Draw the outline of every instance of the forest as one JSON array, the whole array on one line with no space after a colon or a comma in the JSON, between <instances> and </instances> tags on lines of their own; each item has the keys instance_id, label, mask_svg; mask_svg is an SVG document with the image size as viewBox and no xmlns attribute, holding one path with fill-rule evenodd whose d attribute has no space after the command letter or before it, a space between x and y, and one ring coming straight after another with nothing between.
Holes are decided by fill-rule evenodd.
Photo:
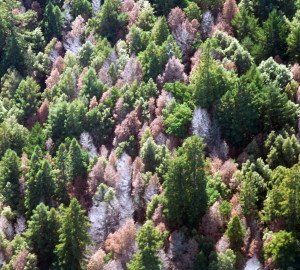
<instances>
[{"instance_id":1,"label":"forest","mask_svg":"<svg viewBox=\"0 0 300 270\"><path fill-rule=\"evenodd\" d=\"M7 270L280 270L300 270L300 0L0 0L0 269Z\"/></svg>"}]
</instances>

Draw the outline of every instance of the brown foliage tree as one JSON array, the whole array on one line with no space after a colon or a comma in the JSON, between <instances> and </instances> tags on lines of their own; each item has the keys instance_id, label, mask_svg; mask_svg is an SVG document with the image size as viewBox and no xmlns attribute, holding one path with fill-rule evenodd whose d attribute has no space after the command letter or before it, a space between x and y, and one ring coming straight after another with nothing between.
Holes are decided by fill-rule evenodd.
<instances>
[{"instance_id":1,"label":"brown foliage tree","mask_svg":"<svg viewBox=\"0 0 300 270\"><path fill-rule=\"evenodd\" d=\"M177 26L182 24L185 20L185 15L183 11L178 7L176 7L170 11L168 18L168 22L170 27L172 31L176 29L174 28L177 28Z\"/></svg>"},{"instance_id":2,"label":"brown foliage tree","mask_svg":"<svg viewBox=\"0 0 300 270\"><path fill-rule=\"evenodd\" d=\"M121 124L117 125L116 129L115 130L115 134L116 136L114 141L114 145L116 145L121 142L128 140L128 138L132 135L138 135L138 133L141 127L141 120L140 122L141 116L141 107L142 106L138 105L135 110L134 110L127 115L126 118Z\"/></svg>"},{"instance_id":3,"label":"brown foliage tree","mask_svg":"<svg viewBox=\"0 0 300 270\"><path fill-rule=\"evenodd\" d=\"M124 263L128 262L130 259L133 253L134 244L135 240L135 235L136 231L135 227L134 222L131 218L125 222L125 223L121 228L114 233L108 235L104 245L105 246L105 250L110 251L112 251L115 259L119 259Z\"/></svg>"},{"instance_id":4,"label":"brown foliage tree","mask_svg":"<svg viewBox=\"0 0 300 270\"><path fill-rule=\"evenodd\" d=\"M239 11L237 4L235 0L226 0L226 1L223 6L223 14L222 14L224 19L226 23L230 25L232 20L234 17Z\"/></svg>"},{"instance_id":5,"label":"brown foliage tree","mask_svg":"<svg viewBox=\"0 0 300 270\"><path fill-rule=\"evenodd\" d=\"M173 55L173 57L169 59L164 72L163 75L159 75L157 79L157 82L160 87L160 88L166 83L170 83L178 81L182 83L185 83L187 80L187 76L184 71L184 66L185 65L181 64L180 60L176 58Z\"/></svg>"},{"instance_id":6,"label":"brown foliage tree","mask_svg":"<svg viewBox=\"0 0 300 270\"><path fill-rule=\"evenodd\" d=\"M39 123L43 124L44 123L46 122L49 114L49 105L48 101L44 101L41 105L39 109L38 108L37 116Z\"/></svg>"},{"instance_id":7,"label":"brown foliage tree","mask_svg":"<svg viewBox=\"0 0 300 270\"><path fill-rule=\"evenodd\" d=\"M101 248L91 257L87 266L87 270L99 270L103 269L103 267L105 263L104 258L106 255L106 254Z\"/></svg>"}]
</instances>

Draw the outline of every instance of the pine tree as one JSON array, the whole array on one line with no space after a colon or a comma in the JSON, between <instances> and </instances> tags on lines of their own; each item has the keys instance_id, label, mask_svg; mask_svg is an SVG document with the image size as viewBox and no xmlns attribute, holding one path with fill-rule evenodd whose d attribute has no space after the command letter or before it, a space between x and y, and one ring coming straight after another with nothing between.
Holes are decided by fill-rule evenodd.
<instances>
[{"instance_id":1,"label":"pine tree","mask_svg":"<svg viewBox=\"0 0 300 270\"><path fill-rule=\"evenodd\" d=\"M57 176L55 180L55 184L56 192L55 190L57 200L62 203L67 204L68 204L69 200L69 197L67 191L67 187L69 182L68 173L68 153L66 147L64 143L61 143L56 154L55 162L55 166L57 169Z\"/></svg>"},{"instance_id":2,"label":"pine tree","mask_svg":"<svg viewBox=\"0 0 300 270\"><path fill-rule=\"evenodd\" d=\"M217 108L217 118L218 120L225 139L228 143L239 146L247 144L252 137L253 136L258 134L261 128L260 113L260 104L257 99L259 95L255 95L256 91L256 88L253 84L249 85L245 83L242 79L239 84L236 88L229 91L222 97L219 104Z\"/></svg>"},{"instance_id":3,"label":"pine tree","mask_svg":"<svg viewBox=\"0 0 300 270\"><path fill-rule=\"evenodd\" d=\"M178 226L186 225L189 227L193 227L197 226L200 218L205 212L207 205L206 182L206 177L203 169L205 165L203 150L205 146L202 139L196 136L194 136L185 140L183 147L179 149L176 157L171 160L166 175L164 176L165 182L166 215L169 225L174 228Z\"/></svg>"},{"instance_id":4,"label":"pine tree","mask_svg":"<svg viewBox=\"0 0 300 270\"><path fill-rule=\"evenodd\" d=\"M288 35L288 27L284 20L284 18L281 13L276 11L277 10L273 10L269 15L269 18L263 24L263 31L261 34L263 49L265 57L273 56L274 58L277 54L281 57L283 57L285 53L287 46L286 40Z\"/></svg>"},{"instance_id":5,"label":"pine tree","mask_svg":"<svg viewBox=\"0 0 300 270\"><path fill-rule=\"evenodd\" d=\"M90 101L94 96L98 99L101 98L106 89L105 85L100 81L94 68L92 67L90 67L88 71L85 73L82 81L83 83L83 85L80 91L80 95L82 96L86 96Z\"/></svg>"},{"instance_id":6,"label":"pine tree","mask_svg":"<svg viewBox=\"0 0 300 270\"><path fill-rule=\"evenodd\" d=\"M92 8L92 4L87 0L74 0L72 1L71 10L71 15L72 15L74 19L79 15L83 15L86 17L84 18L89 17L91 16Z\"/></svg>"},{"instance_id":7,"label":"pine tree","mask_svg":"<svg viewBox=\"0 0 300 270\"><path fill-rule=\"evenodd\" d=\"M25 120L26 120L36 112L38 108L40 102L38 98L39 98L40 94L39 93L40 87L32 77L27 77L27 78L21 81L16 91L15 95L15 99L19 106L23 111Z\"/></svg>"},{"instance_id":8,"label":"pine tree","mask_svg":"<svg viewBox=\"0 0 300 270\"><path fill-rule=\"evenodd\" d=\"M293 102L289 101L287 96L285 93L281 93L279 88L273 86L269 86L264 89L265 95L262 101L263 105L263 120L264 126L266 131L276 130L280 130L283 126L287 124L291 126L295 125L297 118L297 108Z\"/></svg>"},{"instance_id":9,"label":"pine tree","mask_svg":"<svg viewBox=\"0 0 300 270\"><path fill-rule=\"evenodd\" d=\"M230 79L228 75L225 71L222 66L215 61L212 56L214 45L211 41L205 42L203 55L202 55L200 64L195 72L195 74L192 78L192 87L194 91L194 96L196 104L204 108L208 108L214 101L222 97L231 86Z\"/></svg>"},{"instance_id":10,"label":"pine tree","mask_svg":"<svg viewBox=\"0 0 300 270\"><path fill-rule=\"evenodd\" d=\"M129 270L157 270L161 269L161 262L158 256L157 257L158 250L163 244L161 232L156 228L154 226L152 221L147 221L142 227L137 235L137 239L138 247L140 251L139 253L135 254L133 258L129 264L126 265Z\"/></svg>"},{"instance_id":11,"label":"pine tree","mask_svg":"<svg viewBox=\"0 0 300 270\"><path fill-rule=\"evenodd\" d=\"M14 210L16 210L19 204L21 197L19 186L20 170L20 161L15 151L8 149L2 159L0 163L0 192L4 198L4 203L8 204Z\"/></svg>"},{"instance_id":12,"label":"pine tree","mask_svg":"<svg viewBox=\"0 0 300 270\"><path fill-rule=\"evenodd\" d=\"M95 28L95 32L105 37L110 41L114 41L116 37L119 32L127 23L127 14L125 13L119 13L120 6L120 2L112 0L106 0L102 6L100 11L97 15L90 23L91 26Z\"/></svg>"},{"instance_id":13,"label":"pine tree","mask_svg":"<svg viewBox=\"0 0 300 270\"><path fill-rule=\"evenodd\" d=\"M167 39L170 33L169 31L167 22L165 17L159 17L157 21L152 30L152 40L159 46L161 46Z\"/></svg>"},{"instance_id":14,"label":"pine tree","mask_svg":"<svg viewBox=\"0 0 300 270\"><path fill-rule=\"evenodd\" d=\"M25 205L28 211L29 217L38 204L42 202L47 205L51 205L54 194L54 182L52 168L48 160L44 158L38 165L38 170L36 174L34 174L36 170L36 165L33 165L34 168L29 173L31 177L28 179L25 200ZM32 160L36 159L36 155L33 155Z\"/></svg>"},{"instance_id":15,"label":"pine tree","mask_svg":"<svg viewBox=\"0 0 300 270\"><path fill-rule=\"evenodd\" d=\"M12 31L12 35L8 38L7 39L3 55L1 55L0 64L0 78L4 75L9 67L14 67L22 74L24 74L25 66L24 56L23 53L22 49L21 42L22 41L17 38L17 33L13 32Z\"/></svg>"},{"instance_id":16,"label":"pine tree","mask_svg":"<svg viewBox=\"0 0 300 270\"><path fill-rule=\"evenodd\" d=\"M58 95L62 94L66 94L69 98L73 97L73 96L75 92L76 84L76 80L75 76L74 71L72 68L68 67L64 72L62 75L60 80L57 86L57 91Z\"/></svg>"},{"instance_id":17,"label":"pine tree","mask_svg":"<svg viewBox=\"0 0 300 270\"><path fill-rule=\"evenodd\" d=\"M73 180L77 177L81 175L86 172L88 159L87 157L87 153L83 151L75 138L71 141L71 143L68 154L68 173L69 181Z\"/></svg>"},{"instance_id":18,"label":"pine tree","mask_svg":"<svg viewBox=\"0 0 300 270\"><path fill-rule=\"evenodd\" d=\"M226 235L229 237L231 248L237 251L241 251L240 250L243 246L244 242L245 230L242 225L241 221L238 215L235 215L229 223L226 231Z\"/></svg>"},{"instance_id":19,"label":"pine tree","mask_svg":"<svg viewBox=\"0 0 300 270\"><path fill-rule=\"evenodd\" d=\"M300 41L300 24L299 22L296 26L292 26L291 31L287 39L288 48L288 52L291 58L298 62L300 61L300 49L299 45Z\"/></svg>"},{"instance_id":20,"label":"pine tree","mask_svg":"<svg viewBox=\"0 0 300 270\"><path fill-rule=\"evenodd\" d=\"M256 203L258 199L257 196L257 188L256 184L255 177L257 177L257 173L255 172L251 171L247 172L243 180L240 193L240 199L243 212L245 216L250 216L256 208Z\"/></svg>"},{"instance_id":21,"label":"pine tree","mask_svg":"<svg viewBox=\"0 0 300 270\"><path fill-rule=\"evenodd\" d=\"M61 36L61 32L63 21L61 11L58 6L54 6L51 1L49 1L45 8L44 17L41 23L41 24L45 39L48 43L53 37L57 37L60 38Z\"/></svg>"},{"instance_id":22,"label":"pine tree","mask_svg":"<svg viewBox=\"0 0 300 270\"><path fill-rule=\"evenodd\" d=\"M39 262L43 269L49 269L55 258L54 253L55 246L58 244L58 230L60 226L60 218L58 214L53 207L49 212L49 208L42 203L36 207L31 218L28 223L28 228L25 234L26 240L33 252L37 255Z\"/></svg>"},{"instance_id":23,"label":"pine tree","mask_svg":"<svg viewBox=\"0 0 300 270\"><path fill-rule=\"evenodd\" d=\"M79 203L76 198L72 200L69 206L63 210L62 224L59 230L59 243L56 247L55 253L57 254L58 258L58 265L61 269L70 270L78 270L82 269L83 265L83 261L82 261L85 249L87 244L90 244L89 236L87 231L89 224L85 215L84 217L84 212L81 208Z\"/></svg>"},{"instance_id":24,"label":"pine tree","mask_svg":"<svg viewBox=\"0 0 300 270\"><path fill-rule=\"evenodd\" d=\"M90 64L92 60L93 53L95 52L95 46L89 41L87 41L82 47L79 52L79 62L82 67L88 67Z\"/></svg>"}]
</instances>

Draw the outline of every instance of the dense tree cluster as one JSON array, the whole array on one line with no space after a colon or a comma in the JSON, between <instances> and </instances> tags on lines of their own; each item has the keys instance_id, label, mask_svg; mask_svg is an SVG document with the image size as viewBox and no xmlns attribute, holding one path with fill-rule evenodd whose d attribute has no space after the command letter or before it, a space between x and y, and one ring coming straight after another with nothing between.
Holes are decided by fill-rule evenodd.
<instances>
[{"instance_id":1,"label":"dense tree cluster","mask_svg":"<svg viewBox=\"0 0 300 270\"><path fill-rule=\"evenodd\" d=\"M300 6L298 0L104 0L0 0L0 269L56 269L87 270L127 269L131 270L188 269L229 270L244 269L300 269L300 181L299 177L300 135L299 121L300 87Z\"/></svg>"}]
</instances>

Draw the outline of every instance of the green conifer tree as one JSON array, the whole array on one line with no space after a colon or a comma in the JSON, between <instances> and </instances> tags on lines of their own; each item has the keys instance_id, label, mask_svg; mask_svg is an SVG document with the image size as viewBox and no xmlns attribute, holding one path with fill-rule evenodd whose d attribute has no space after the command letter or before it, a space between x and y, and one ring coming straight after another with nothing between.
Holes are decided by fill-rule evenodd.
<instances>
[{"instance_id":1,"label":"green conifer tree","mask_svg":"<svg viewBox=\"0 0 300 270\"><path fill-rule=\"evenodd\" d=\"M147 221L142 227L137 235L137 239L138 247L140 251L139 253L135 254L133 258L129 264L126 265L129 270L157 270L161 269L161 262L158 256L157 257L158 250L163 244L161 232L156 228L154 226L152 221Z\"/></svg>"},{"instance_id":2,"label":"green conifer tree","mask_svg":"<svg viewBox=\"0 0 300 270\"><path fill-rule=\"evenodd\" d=\"M241 221L238 215L235 215L229 223L226 231L226 235L229 237L231 248L236 251L240 251L244 243L245 230L242 225Z\"/></svg>"},{"instance_id":3,"label":"green conifer tree","mask_svg":"<svg viewBox=\"0 0 300 270\"><path fill-rule=\"evenodd\" d=\"M69 206L63 210L62 220L62 224L59 230L59 243L56 247L55 253L58 257L58 268L66 270L78 270L83 269L83 258L86 245L91 243L87 230L89 226L87 219L77 199L72 199L72 200Z\"/></svg>"},{"instance_id":4,"label":"green conifer tree","mask_svg":"<svg viewBox=\"0 0 300 270\"><path fill-rule=\"evenodd\" d=\"M15 151L8 149L5 153L1 160L0 165L0 192L4 198L4 203L8 204L14 210L16 210L19 204L21 197L19 185L20 171L20 161Z\"/></svg>"}]
</instances>

